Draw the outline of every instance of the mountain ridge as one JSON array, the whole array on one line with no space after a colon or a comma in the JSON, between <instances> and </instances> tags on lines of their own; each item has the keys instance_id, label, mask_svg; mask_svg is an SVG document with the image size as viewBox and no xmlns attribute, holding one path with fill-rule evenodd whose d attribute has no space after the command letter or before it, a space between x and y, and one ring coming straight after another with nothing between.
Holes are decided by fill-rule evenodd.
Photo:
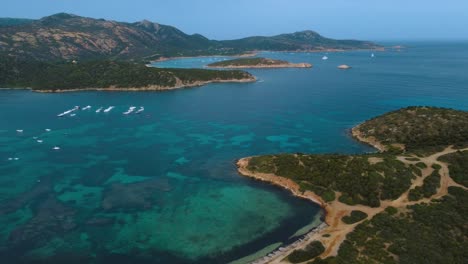
<instances>
[{"instance_id":1,"label":"mountain ridge","mask_svg":"<svg viewBox=\"0 0 468 264\"><path fill-rule=\"evenodd\" d=\"M59 13L29 22L12 25L0 26L0 54L42 60L101 59L152 60L164 57L198 56L205 55L236 55L260 50L275 51L310 51L333 50L370 49L380 48L380 46L371 42L354 40L336 40L324 37L314 31L308 30L273 36L255 36L232 40L211 40L200 34L187 34L175 27L144 20L132 23L86 17L65 13Z\"/></svg>"}]
</instances>

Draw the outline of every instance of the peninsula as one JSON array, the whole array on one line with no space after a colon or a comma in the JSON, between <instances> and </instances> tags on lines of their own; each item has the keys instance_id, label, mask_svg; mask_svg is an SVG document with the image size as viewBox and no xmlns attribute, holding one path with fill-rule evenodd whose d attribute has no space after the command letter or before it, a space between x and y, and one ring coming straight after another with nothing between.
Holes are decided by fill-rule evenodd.
<instances>
[{"instance_id":1,"label":"peninsula","mask_svg":"<svg viewBox=\"0 0 468 264\"><path fill-rule=\"evenodd\" d=\"M0 87L23 88L27 87L38 92L63 92L89 90L110 91L159 91L198 86L218 82L255 82L255 77L249 73L237 70L220 71L203 69L163 69L150 67L137 63L104 60L100 61L51 63L38 61L24 61L9 57L0 57Z\"/></svg>"},{"instance_id":2,"label":"peninsula","mask_svg":"<svg viewBox=\"0 0 468 264\"><path fill-rule=\"evenodd\" d=\"M228 68L233 69L254 68L311 68L313 65L306 63L291 63L287 61L271 59L267 58L257 57L255 58L241 58L229 60L222 61L213 63L207 65L208 68Z\"/></svg>"},{"instance_id":3,"label":"peninsula","mask_svg":"<svg viewBox=\"0 0 468 264\"><path fill-rule=\"evenodd\" d=\"M326 227L315 230L293 245L287 246L259 260L258 263L424 263L429 259L434 263L464 263L466 257L464 250L468 245L466 241L468 214L468 112L449 109L428 107L408 107L372 119L353 128L352 133L358 140L375 146L381 152L373 154L351 155L327 154L323 155L281 154L241 158L237 163L240 174L277 185L289 190L295 195L318 203L326 212Z\"/></svg>"}]
</instances>

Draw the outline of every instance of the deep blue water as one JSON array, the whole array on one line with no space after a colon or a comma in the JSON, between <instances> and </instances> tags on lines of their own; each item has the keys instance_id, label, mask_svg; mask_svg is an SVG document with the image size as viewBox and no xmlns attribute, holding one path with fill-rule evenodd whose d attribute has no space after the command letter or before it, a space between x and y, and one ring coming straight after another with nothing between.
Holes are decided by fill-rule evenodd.
<instances>
[{"instance_id":1,"label":"deep blue water","mask_svg":"<svg viewBox=\"0 0 468 264\"><path fill-rule=\"evenodd\" d=\"M61 262L65 259L101 263L225 263L253 253L277 242L285 242L301 228L319 223L320 209L311 203L295 198L281 189L238 176L234 163L236 159L246 156L281 152L330 153L360 153L374 151L369 147L356 142L348 136L349 129L360 122L385 112L412 105L430 105L468 110L468 43L405 43L407 49L376 52L372 59L369 51L330 53L326 61L320 60L324 53L261 53L267 57L314 64L313 69L268 69L248 70L260 79L257 83L239 84L212 84L203 87L162 92L84 92L57 94L43 94L22 90L0 90L0 229L0 258L11 261L32 261ZM219 58L195 58L158 62L157 67L201 67ZM57 114L76 105L94 107L89 111L79 111L75 117L57 118ZM122 116L130 105L145 106L146 111L140 115ZM107 114L95 113L96 107L113 105L117 108ZM352 69L343 72L335 67L347 63ZM40 144L33 137L44 140ZM60 151L51 150L59 145Z\"/></svg>"}]
</instances>

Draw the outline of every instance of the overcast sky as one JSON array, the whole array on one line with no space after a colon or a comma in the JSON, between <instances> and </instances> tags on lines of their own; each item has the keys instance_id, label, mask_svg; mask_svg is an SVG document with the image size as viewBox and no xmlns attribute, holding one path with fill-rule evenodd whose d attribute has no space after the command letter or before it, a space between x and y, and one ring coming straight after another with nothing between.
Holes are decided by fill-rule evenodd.
<instances>
[{"instance_id":1,"label":"overcast sky","mask_svg":"<svg viewBox=\"0 0 468 264\"><path fill-rule=\"evenodd\" d=\"M256 35L272 35L293 32L308 29L316 31L328 37L339 38L349 38L373 40L403 40L468 39L468 0L317 0L1 0L0 17L38 18L60 12L65 12L85 16L131 22L147 19L156 22L175 26L188 33L199 33L214 39L230 39Z\"/></svg>"}]
</instances>

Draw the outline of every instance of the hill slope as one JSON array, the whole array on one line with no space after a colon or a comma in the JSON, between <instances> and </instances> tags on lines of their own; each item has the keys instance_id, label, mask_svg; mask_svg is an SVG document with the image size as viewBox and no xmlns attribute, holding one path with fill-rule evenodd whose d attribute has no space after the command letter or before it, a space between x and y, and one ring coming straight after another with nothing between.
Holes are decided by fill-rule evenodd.
<instances>
[{"instance_id":1,"label":"hill slope","mask_svg":"<svg viewBox=\"0 0 468 264\"><path fill-rule=\"evenodd\" d=\"M327 212L325 221L328 226L318 231L313 231L296 243L286 246L267 257L275 263L303 263L312 260L309 264L382 263L466 263L467 253L463 249L468 246L467 234L468 208L467 204L468 192L466 167L468 163L468 126L466 120L468 112L432 107L409 107L374 118L356 127L353 131L360 131L363 139L373 136L372 144L385 147L394 144L405 147L407 153L401 154L391 150L376 154L350 155L280 154L244 158L238 161L239 172L243 175L284 187L290 190L296 195L319 203Z\"/></svg>"},{"instance_id":2,"label":"hill slope","mask_svg":"<svg viewBox=\"0 0 468 264\"><path fill-rule=\"evenodd\" d=\"M408 151L412 151L417 149L433 147L444 147L450 144L453 144L462 146L468 143L468 112L454 110L450 109L429 107L410 107L391 112L367 121L353 129L353 134L360 140L375 145L382 150L386 150L398 148ZM380 144L375 144L377 140Z\"/></svg>"},{"instance_id":3,"label":"hill slope","mask_svg":"<svg viewBox=\"0 0 468 264\"><path fill-rule=\"evenodd\" d=\"M210 40L199 34L188 35L174 27L150 22L146 20L134 23L127 23L82 17L64 13L60 13L27 23L0 27L0 54L4 54L44 60L116 58L121 59L143 59L148 60L163 57L206 55L232 55L254 50L311 50L334 49L359 49L380 47L370 42L333 40L323 37L311 31L307 31L268 37L254 37L237 40L223 41Z\"/></svg>"}]
</instances>

